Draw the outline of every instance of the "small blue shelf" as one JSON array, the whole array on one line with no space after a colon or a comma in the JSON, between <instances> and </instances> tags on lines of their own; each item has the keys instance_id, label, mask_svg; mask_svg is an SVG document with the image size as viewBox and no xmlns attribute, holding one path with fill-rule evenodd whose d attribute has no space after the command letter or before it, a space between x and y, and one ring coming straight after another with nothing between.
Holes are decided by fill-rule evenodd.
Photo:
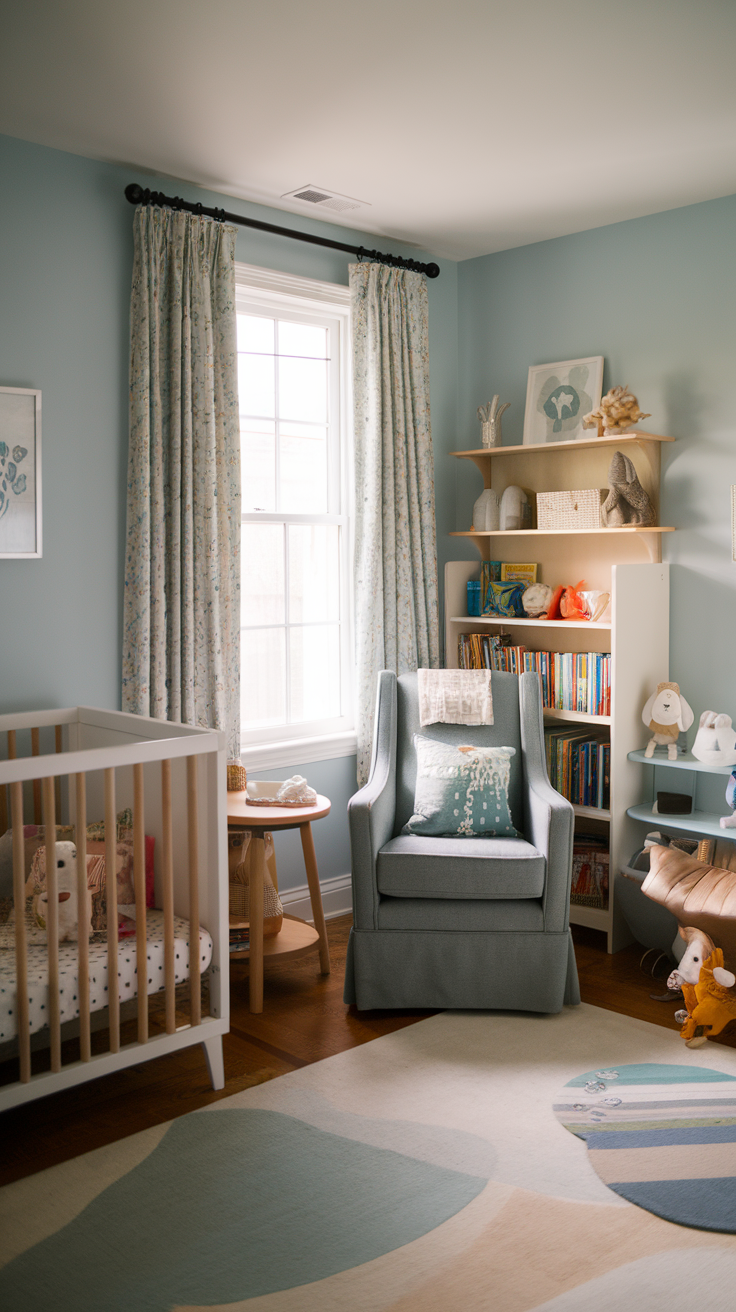
<instances>
[{"instance_id":1,"label":"small blue shelf","mask_svg":"<svg viewBox=\"0 0 736 1312\"><path fill-rule=\"evenodd\" d=\"M729 776L736 767L730 766L717 766L704 763L694 758L690 752L680 755L674 761L667 759L666 748L661 752L656 748L654 755L650 757L646 756L644 750L631 751L627 755L627 759L639 763L669 768Z\"/></svg>"},{"instance_id":2,"label":"small blue shelf","mask_svg":"<svg viewBox=\"0 0 736 1312\"><path fill-rule=\"evenodd\" d=\"M642 821L656 829L675 829L725 839L736 840L736 829L722 829L719 822L721 817L715 813L709 813L695 810L686 815L665 815L654 813L650 803L636 805L628 808L626 814L634 820Z\"/></svg>"}]
</instances>

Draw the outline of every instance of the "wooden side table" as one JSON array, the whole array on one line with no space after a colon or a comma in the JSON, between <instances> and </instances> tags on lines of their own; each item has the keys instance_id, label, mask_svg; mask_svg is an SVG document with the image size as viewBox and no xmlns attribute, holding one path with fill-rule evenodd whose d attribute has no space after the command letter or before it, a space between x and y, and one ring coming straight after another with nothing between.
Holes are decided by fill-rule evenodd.
<instances>
[{"instance_id":1,"label":"wooden side table","mask_svg":"<svg viewBox=\"0 0 736 1312\"><path fill-rule=\"evenodd\" d=\"M288 808L250 805L245 791L227 793L227 826L251 831L253 847L252 875L249 898L250 943L248 952L237 954L249 960L250 1012L259 1014L263 1009L263 975L264 955L271 957L294 958L318 947L321 973L330 974L329 951L311 823L328 815L332 806L326 797L318 795L316 803L310 806ZM265 874L264 832L299 828L315 928L298 918L285 915L282 930L278 935L263 941L263 894Z\"/></svg>"}]
</instances>

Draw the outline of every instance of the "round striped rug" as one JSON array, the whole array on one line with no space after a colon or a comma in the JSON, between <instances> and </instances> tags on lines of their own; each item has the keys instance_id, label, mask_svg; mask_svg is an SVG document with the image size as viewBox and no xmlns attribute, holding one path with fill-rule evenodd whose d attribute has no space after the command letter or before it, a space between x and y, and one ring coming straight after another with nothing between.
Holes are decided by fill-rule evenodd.
<instances>
[{"instance_id":1,"label":"round striped rug","mask_svg":"<svg viewBox=\"0 0 736 1312\"><path fill-rule=\"evenodd\" d=\"M627 1200L669 1221L699 1229L736 1233L736 1078L708 1068L681 1065L641 1064L604 1067L579 1075L564 1087L553 1109L567 1130L586 1141L592 1165L603 1182Z\"/></svg>"}]
</instances>

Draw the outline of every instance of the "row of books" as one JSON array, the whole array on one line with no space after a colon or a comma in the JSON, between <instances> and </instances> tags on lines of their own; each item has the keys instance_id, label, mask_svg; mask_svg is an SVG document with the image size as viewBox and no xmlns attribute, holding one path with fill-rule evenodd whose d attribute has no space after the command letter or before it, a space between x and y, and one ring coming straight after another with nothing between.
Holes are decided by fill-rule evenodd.
<instances>
[{"instance_id":1,"label":"row of books","mask_svg":"<svg viewBox=\"0 0 736 1312\"><path fill-rule=\"evenodd\" d=\"M468 633L458 635L458 664L461 669L491 669L519 674L525 671L535 671L540 678L543 706L548 709L567 710L602 716L611 715L611 653L530 651L524 645L513 645L509 634Z\"/></svg>"},{"instance_id":2,"label":"row of books","mask_svg":"<svg viewBox=\"0 0 736 1312\"><path fill-rule=\"evenodd\" d=\"M545 728L545 744L548 773L552 786L575 805L608 810L610 806L610 742L598 733L592 733L588 727L575 727L567 725Z\"/></svg>"},{"instance_id":3,"label":"row of books","mask_svg":"<svg viewBox=\"0 0 736 1312\"><path fill-rule=\"evenodd\" d=\"M249 926L245 924L233 925L231 924L229 932L229 944L230 952L245 952L249 951Z\"/></svg>"},{"instance_id":4,"label":"row of books","mask_svg":"<svg viewBox=\"0 0 736 1312\"><path fill-rule=\"evenodd\" d=\"M608 908L609 888L609 853L606 840L596 835L581 835L576 836L573 849L572 879L570 900L572 904L598 907L604 909Z\"/></svg>"}]
</instances>

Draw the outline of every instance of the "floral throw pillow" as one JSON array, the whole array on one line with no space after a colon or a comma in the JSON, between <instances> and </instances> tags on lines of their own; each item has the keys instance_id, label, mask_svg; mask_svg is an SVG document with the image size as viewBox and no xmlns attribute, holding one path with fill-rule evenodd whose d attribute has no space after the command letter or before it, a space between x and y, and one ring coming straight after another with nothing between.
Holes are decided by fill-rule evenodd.
<instances>
[{"instance_id":1,"label":"floral throw pillow","mask_svg":"<svg viewBox=\"0 0 736 1312\"><path fill-rule=\"evenodd\" d=\"M416 734L414 738L417 761L414 813L403 829L403 833L421 836L492 837L518 837L510 815L508 797L511 758L515 755L515 748L505 746L493 747L458 746Z\"/></svg>"}]
</instances>

